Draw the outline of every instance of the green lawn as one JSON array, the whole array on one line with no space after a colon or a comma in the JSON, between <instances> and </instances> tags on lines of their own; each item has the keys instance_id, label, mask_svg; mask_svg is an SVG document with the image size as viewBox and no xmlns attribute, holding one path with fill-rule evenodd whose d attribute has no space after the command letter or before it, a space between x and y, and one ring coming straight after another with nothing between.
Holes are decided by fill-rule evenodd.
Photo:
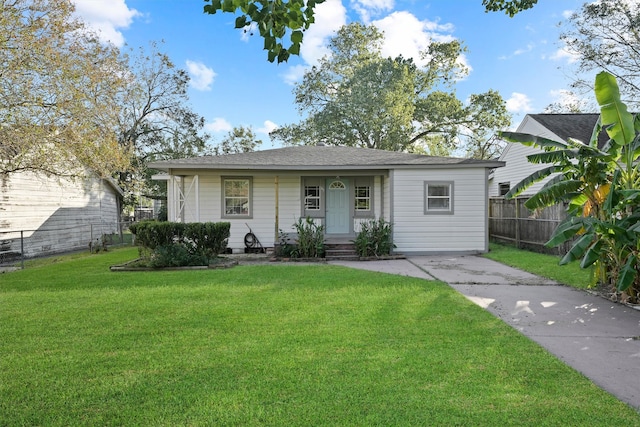
<instances>
[{"instance_id":1,"label":"green lawn","mask_svg":"<svg viewBox=\"0 0 640 427\"><path fill-rule=\"evenodd\" d=\"M112 273L107 266L135 258L136 249L121 249L0 275L0 426L23 425L167 425L293 425L434 425L541 426L545 425L640 426L640 414L603 391L526 338L442 283L324 265L252 265L223 270Z\"/></svg>"},{"instance_id":2,"label":"green lawn","mask_svg":"<svg viewBox=\"0 0 640 427\"><path fill-rule=\"evenodd\" d=\"M586 289L590 286L591 280L591 269L581 269L578 261L562 266L558 265L561 257L557 256L537 253L520 249L510 246L491 243L489 252L483 256L510 266L544 277L557 281L557 282L581 289Z\"/></svg>"}]
</instances>

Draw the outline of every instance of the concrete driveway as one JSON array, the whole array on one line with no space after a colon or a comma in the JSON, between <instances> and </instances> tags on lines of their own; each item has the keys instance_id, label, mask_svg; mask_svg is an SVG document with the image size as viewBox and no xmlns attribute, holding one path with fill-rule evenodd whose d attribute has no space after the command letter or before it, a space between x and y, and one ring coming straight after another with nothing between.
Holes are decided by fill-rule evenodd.
<instances>
[{"instance_id":1,"label":"concrete driveway","mask_svg":"<svg viewBox=\"0 0 640 427\"><path fill-rule=\"evenodd\" d=\"M437 279L447 283L470 300L487 310L542 346L605 390L634 407L640 410L640 311L623 305L614 303L585 291L576 290L479 256L417 256L402 260L359 262L336 261L331 263L349 267L429 279Z\"/></svg>"}]
</instances>

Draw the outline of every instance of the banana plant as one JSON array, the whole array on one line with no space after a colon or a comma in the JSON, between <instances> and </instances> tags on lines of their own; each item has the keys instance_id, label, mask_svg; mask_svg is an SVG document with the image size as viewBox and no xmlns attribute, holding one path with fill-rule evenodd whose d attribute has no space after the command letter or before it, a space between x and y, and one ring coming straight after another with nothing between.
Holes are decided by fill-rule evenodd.
<instances>
[{"instance_id":1,"label":"banana plant","mask_svg":"<svg viewBox=\"0 0 640 427\"><path fill-rule=\"evenodd\" d=\"M540 190L524 204L530 209L539 209L561 202L568 202L568 218L557 227L547 245L551 247L573 240L572 247L559 263L564 264L581 259L581 267L586 268L595 265L594 273L598 279L612 284L618 292L625 292L633 298L637 298L640 285L640 210L635 208L640 201L640 170L638 164L640 153L640 119L629 113L625 104L621 101L617 82L611 74L603 72L596 76L595 95L600 107L600 116L593 130L591 138L587 143L569 138L565 143L522 133L502 132L501 137L509 141L539 148L541 153L528 156L528 160L533 163L550 165L530 175L515 186L505 197L513 198L536 182L551 177ZM604 128L610 138L602 148L598 148L598 136Z\"/></svg>"}]
</instances>

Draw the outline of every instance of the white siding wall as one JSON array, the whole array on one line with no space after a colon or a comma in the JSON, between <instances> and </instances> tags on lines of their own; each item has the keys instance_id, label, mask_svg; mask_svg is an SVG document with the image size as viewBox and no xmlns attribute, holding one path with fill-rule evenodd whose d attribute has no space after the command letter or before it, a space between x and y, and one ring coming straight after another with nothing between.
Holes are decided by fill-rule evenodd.
<instances>
[{"instance_id":1,"label":"white siding wall","mask_svg":"<svg viewBox=\"0 0 640 427\"><path fill-rule=\"evenodd\" d=\"M88 248L89 241L95 241L103 234L115 233L118 229L118 209L117 194L113 187L104 181L97 178L87 178L67 179L42 176L31 173L15 173L0 182L0 240L12 240L12 251L19 250L19 232L24 230L26 256L33 256L84 248Z\"/></svg>"},{"instance_id":2,"label":"white siding wall","mask_svg":"<svg viewBox=\"0 0 640 427\"><path fill-rule=\"evenodd\" d=\"M487 223L486 173L484 168L470 169L398 170L394 172L392 185L394 209L393 223L394 229L394 242L397 246L396 252L408 254L419 254L456 252L460 253L473 252L483 252L487 250ZM453 214L424 214L424 185L425 181L452 181L454 185Z\"/></svg>"},{"instance_id":3,"label":"white siding wall","mask_svg":"<svg viewBox=\"0 0 640 427\"><path fill-rule=\"evenodd\" d=\"M198 200L200 208L199 221L204 222L217 222L221 221L230 222L231 226L230 231L229 247L235 252L242 252L244 248L244 237L249 231L248 225L264 247L273 247L278 240L278 234L275 223L276 203L275 197L276 191L276 176L268 174L234 173L224 173L220 175L213 172L205 171L191 172L191 175L198 174L199 186ZM252 177L252 218L229 219L222 216L222 177ZM287 231L294 231L293 225L300 215L300 177L296 175L287 174L278 176L279 198L279 223L278 228ZM195 193L187 197L187 204L185 212L193 212L195 205ZM173 192L169 191L169 205L174 206ZM193 221L194 215L187 215L187 222ZM170 220L175 220L175 216L170 216Z\"/></svg>"}]
</instances>

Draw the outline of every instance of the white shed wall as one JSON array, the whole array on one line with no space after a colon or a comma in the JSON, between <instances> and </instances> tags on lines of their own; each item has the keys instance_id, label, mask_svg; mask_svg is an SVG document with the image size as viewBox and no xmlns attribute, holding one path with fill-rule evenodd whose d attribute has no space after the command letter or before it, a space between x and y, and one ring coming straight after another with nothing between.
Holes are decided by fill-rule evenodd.
<instances>
[{"instance_id":1,"label":"white shed wall","mask_svg":"<svg viewBox=\"0 0 640 427\"><path fill-rule=\"evenodd\" d=\"M14 252L20 249L20 230L25 239L24 246L26 256L35 256L78 249L87 248L90 241L95 242L104 234L110 234L118 231L119 212L118 195L115 189L105 181L94 177L70 179L44 176L32 173L13 173L0 182L0 240L12 240L10 251Z\"/></svg>"},{"instance_id":2,"label":"white shed wall","mask_svg":"<svg viewBox=\"0 0 640 427\"><path fill-rule=\"evenodd\" d=\"M420 254L453 252L464 253L487 252L487 212L486 173L484 168L470 169L398 170L393 173L392 183L394 242L397 246L396 252L407 254ZM450 181L454 183L453 198L453 214L424 214L424 189L425 181Z\"/></svg>"}]
</instances>

